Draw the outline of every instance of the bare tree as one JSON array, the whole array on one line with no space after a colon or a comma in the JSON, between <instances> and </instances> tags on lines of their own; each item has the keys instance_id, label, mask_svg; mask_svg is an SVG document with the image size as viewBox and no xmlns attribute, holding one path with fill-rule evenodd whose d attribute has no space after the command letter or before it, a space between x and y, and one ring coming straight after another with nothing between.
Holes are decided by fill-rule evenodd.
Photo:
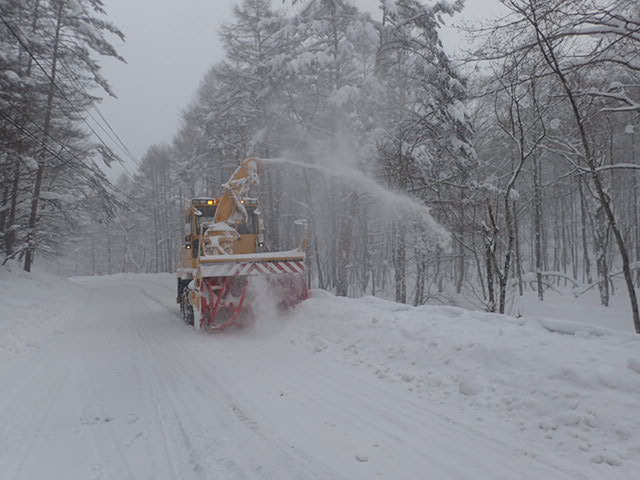
<instances>
[{"instance_id":1,"label":"bare tree","mask_svg":"<svg viewBox=\"0 0 640 480\"><path fill-rule=\"evenodd\" d=\"M576 166L577 172L587 174L598 202L598 209L617 245L631 306L634 327L640 334L640 320L637 297L633 282L631 265L625 239L618 223L611 196L603 177L603 169L593 141L593 114L594 102L581 101L587 97L600 99L601 111L627 111L637 106L628 94L628 88L618 83L597 87L589 86L584 80L589 74L600 69L604 65L612 66L630 74L639 70L634 53L640 39L637 22L627 17L631 3L623 0L613 2L604 7L599 6L599 2L588 0L501 0L510 11L511 16L493 30L489 39L496 43L486 51L484 58L497 59L521 59L529 55L536 55L540 60L540 69L535 76L552 78L559 88L575 128L578 144L571 153L577 159ZM597 223L593 228L603 234L598 236L603 241L607 232L598 230ZM599 269L605 269L604 263L599 262ZM605 102L618 102L613 107ZM598 241L598 248L603 248L602 242ZM601 272L605 276L608 281L608 273Z\"/></svg>"}]
</instances>

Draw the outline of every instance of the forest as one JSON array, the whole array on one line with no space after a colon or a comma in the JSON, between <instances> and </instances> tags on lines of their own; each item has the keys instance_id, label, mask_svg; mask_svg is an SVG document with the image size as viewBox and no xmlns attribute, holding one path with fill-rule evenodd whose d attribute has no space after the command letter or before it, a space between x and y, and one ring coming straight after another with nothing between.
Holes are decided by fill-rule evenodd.
<instances>
[{"instance_id":1,"label":"forest","mask_svg":"<svg viewBox=\"0 0 640 480\"><path fill-rule=\"evenodd\" d=\"M626 296L635 330L640 333L637 292L640 281L640 7L636 0L499 0L505 14L485 24L469 24L470 48L454 58L442 45L441 28L465 8L464 1L380 0L376 14L365 11L349 0L302 0L282 3L265 0L238 0L231 20L219 30L226 56L210 68L183 114L182 127L163 144L151 146L139 163L109 125L99 131L86 121L103 95L115 95L100 70L100 57L122 59L113 45L124 34L108 20L102 0L0 0L0 263L18 262L28 271L36 261L54 263L65 275L174 271L184 232L184 210L193 196L218 196L222 185L244 157L266 158L260 185L260 200L272 250L292 248L303 234L309 237L308 261L312 286L343 296L375 295L410 304L454 304L505 314L514 297L533 290L542 302L550 290L566 290L577 296L598 290L601 303L608 306L613 294ZM129 163L132 172L111 183L105 172L109 164ZM107 146L107 137L120 146L117 152Z\"/></svg>"}]
</instances>

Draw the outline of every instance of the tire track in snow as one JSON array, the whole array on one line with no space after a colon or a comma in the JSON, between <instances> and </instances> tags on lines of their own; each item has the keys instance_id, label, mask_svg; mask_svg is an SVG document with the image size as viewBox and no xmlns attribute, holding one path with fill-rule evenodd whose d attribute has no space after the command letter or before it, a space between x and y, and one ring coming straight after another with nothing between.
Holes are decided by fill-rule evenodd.
<instances>
[{"instance_id":1,"label":"tire track in snow","mask_svg":"<svg viewBox=\"0 0 640 480\"><path fill-rule=\"evenodd\" d=\"M150 402L153 406L155 414L162 432L163 440L163 449L175 478L182 479L176 464L177 462L175 456L170 447L170 437L164 415L161 410L158 398L167 398L167 389L158 383L158 376L153 367L153 355L139 325L136 329L137 344L144 353L144 367L141 377L144 378L145 391L149 392L151 397ZM180 430L185 441L184 446L186 446L187 454L191 462L194 466L194 472L198 473L199 478L206 478L201 475L201 465L193 449L189 440L184 435L184 431L180 425ZM179 422L179 419L173 407L171 411L171 416Z\"/></svg>"},{"instance_id":2,"label":"tire track in snow","mask_svg":"<svg viewBox=\"0 0 640 480\"><path fill-rule=\"evenodd\" d=\"M100 479L102 475L101 475L103 464L100 453L102 451L97 440L96 436L93 431L89 430L87 434L90 443L92 459L91 471L92 471L94 479ZM78 381L82 376L78 370L81 366L76 363L75 367L76 371L74 377L77 380L74 382L77 387L77 391L82 391L85 386L78 383Z\"/></svg>"},{"instance_id":3,"label":"tire track in snow","mask_svg":"<svg viewBox=\"0 0 640 480\"><path fill-rule=\"evenodd\" d=\"M176 368L174 356L170 358L166 355L165 348L156 346L149 337L164 344L163 334L169 338L168 344L174 347L175 332L165 332L169 329L188 334L183 340L193 340L197 333L188 329L175 313L161 301L143 291L143 301L151 306L150 311L156 309L163 309L165 317L169 312L174 322L156 322L149 335L144 333L143 328L137 328L137 335L147 353L148 377L157 398L164 398L170 405L163 405L176 425L178 432L187 448L195 471L200 478L220 478L218 474L225 473L230 474L229 479L240 479L247 478L238 464L234 461L217 455L214 465L209 460L208 452L223 451L227 446L218 440L211 438L208 432L202 428L203 420L192 414L193 410L211 414L214 410L209 402L198 410L194 404L199 402L200 398L193 396L187 399L180 399L176 394L177 386L169 384L167 377L170 372L173 379L181 379L190 378L183 369ZM186 387L194 389L205 396L198 382L192 382ZM202 441L211 442L199 448L192 438ZM215 469L216 476L212 477L206 475ZM188 401L192 407L186 410L184 406ZM224 466L225 471L220 470Z\"/></svg>"},{"instance_id":4,"label":"tire track in snow","mask_svg":"<svg viewBox=\"0 0 640 480\"><path fill-rule=\"evenodd\" d=\"M90 364L90 360L87 356L87 351L84 350L79 353L79 361L75 363L77 374L80 378L79 384L82 385L85 407L90 404L94 415L98 414L92 419L97 423L92 427L102 426L102 430L106 429L108 433L106 441L102 439L103 436L93 431L98 428L89 428L89 434L92 440L92 444L94 451L103 453L108 450L102 443L107 443L116 454L125 473L126 477L119 475L118 478L127 478L133 480L137 478L131 465L125 453L122 448L122 444L115 430L114 422L116 419L111 417L108 412L104 401L99 393L99 389L93 374L87 370L86 366ZM101 467L104 462L100 460L100 456L97 457L97 465Z\"/></svg>"},{"instance_id":5,"label":"tire track in snow","mask_svg":"<svg viewBox=\"0 0 640 480\"><path fill-rule=\"evenodd\" d=\"M201 422L194 420L193 416L184 410L184 402L179 402L174 393L174 387L170 387L167 382L163 380L163 376L175 369L170 365L162 363L162 375L154 368L149 369L149 380L154 392L168 402L164 407L175 424L182 441L182 445L186 446L187 452L193 466L193 470L199 477L204 479L209 478L208 459L203 457L194 444L191 439L197 437L207 440L207 435L202 429ZM154 364L159 365L158 351L150 345L140 330L140 337L143 342L149 358L153 358ZM226 461L225 465L227 469L233 470L234 478L243 479L241 472L233 462ZM208 445L212 451L218 450L219 445L215 443ZM167 430L165 421L161 419L165 433ZM189 423L189 435L185 424L187 419ZM167 445L169 445L169 437L167 436Z\"/></svg>"},{"instance_id":6,"label":"tire track in snow","mask_svg":"<svg viewBox=\"0 0 640 480\"><path fill-rule=\"evenodd\" d=\"M242 473L244 469L233 468L234 461L224 460L226 467L232 469L233 478L295 478L340 479L345 478L324 464L319 463L314 457L274 438L268 433L264 432L264 426L240 407L238 402L212 374L216 366L207 364L203 367L201 358L197 358L192 351L180 350L172 344L174 348L168 350L164 344L162 348L156 347L147 338L147 343L154 353L154 359L162 361L161 369L163 373L172 371L174 375L188 379L196 394L190 400L195 407L189 412L183 412L183 416L189 416L189 427L202 431L202 418L194 418L191 412L215 413L220 426L226 431L237 435L242 433L243 441L253 445L257 449L267 449L271 456L277 455L279 460L269 467L274 470L273 476L265 477L265 466L256 465L254 468L259 474ZM186 338L196 338L205 342L213 337L196 334L191 330L184 330L190 334ZM174 393L175 389L168 388L167 393L175 404L181 402ZM218 440L214 440L220 449L229 448ZM176 327L182 329L188 328L182 324ZM282 470L281 465L286 466L287 470ZM218 464L224 459L218 458ZM239 424L243 429L238 429Z\"/></svg>"},{"instance_id":7,"label":"tire track in snow","mask_svg":"<svg viewBox=\"0 0 640 480\"><path fill-rule=\"evenodd\" d=\"M132 478L166 478L170 480L180 480L184 478L181 472L178 455L171 446L182 448L180 443L171 444L171 435L161 405L162 398L152 380L152 360L146 352L144 343L140 341L139 334L142 325L156 323L157 318L150 315L150 310L141 304L138 290L125 283L118 286L119 294L117 300L118 304L130 306L123 317L115 319L113 330L113 339L105 338L102 343L109 344L127 343L120 345L124 355L117 362L123 363L129 377L134 377L130 382L135 387L135 393L129 391L129 402L136 402L131 407L137 409L133 422L138 424L136 431L146 424L147 434L140 432L127 442L122 441L111 421L108 426L111 437L119 449L118 455L127 465L128 452L122 450L122 443L132 448L136 442L141 443L137 450L147 447L144 452L132 452L137 461L136 469L130 466L127 469ZM109 298L115 289L107 288L103 290L105 300L113 302L115 298ZM140 456L144 459L140 466ZM103 412L107 413L103 403ZM120 480L120 476L115 477Z\"/></svg>"},{"instance_id":8,"label":"tire track in snow","mask_svg":"<svg viewBox=\"0 0 640 480\"><path fill-rule=\"evenodd\" d=\"M173 378L189 378L184 371L176 368L174 358L168 359L165 355L164 350L154 347L141 328L137 329L138 336L147 354L149 368L147 371L149 380L155 393L153 397L165 399L170 404L165 406L174 422L194 464L194 471L202 478L212 478L206 475L210 472L208 458L203 458L203 454L199 453L190 438L199 438L203 441L211 442L206 445L208 450L216 452L227 448L220 441L212 438L202 429L202 419L195 418L191 413L198 405L199 399L192 395L189 400L192 408L184 409L185 400L180 401L174 393L177 385L170 386L165 379L170 372ZM231 476L225 478L242 479L247 478L237 464L232 460L226 459L217 455L215 465L210 466L217 469L216 474L226 473L219 470L223 465ZM152 297L145 295L147 303L150 300L155 308L164 307L161 302ZM204 413L213 411L209 402L205 407L199 410ZM196 389L198 393L202 393L198 383L194 383L188 386ZM189 435L185 426L187 420L189 424ZM155 328L159 329L165 326L157 324ZM158 331L152 333L157 338ZM182 330L182 324L178 327ZM194 432L198 432L197 436Z\"/></svg>"}]
</instances>

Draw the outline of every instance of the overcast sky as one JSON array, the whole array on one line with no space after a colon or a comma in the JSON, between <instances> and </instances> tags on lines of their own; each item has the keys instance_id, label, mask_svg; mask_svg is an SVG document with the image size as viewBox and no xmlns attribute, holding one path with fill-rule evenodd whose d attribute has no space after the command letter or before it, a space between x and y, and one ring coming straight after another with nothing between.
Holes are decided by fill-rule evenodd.
<instances>
[{"instance_id":1,"label":"overcast sky","mask_svg":"<svg viewBox=\"0 0 640 480\"><path fill-rule=\"evenodd\" d=\"M100 108L121 138L137 158L141 158L148 147L157 143L170 143L180 124L181 111L185 108L193 96L203 76L211 65L222 58L221 47L217 37L217 31L220 25L231 20L231 0L110 0L105 2L109 19L126 34L126 43L115 42L120 54L127 60L127 65L108 60L103 61L103 74L110 82L119 99L105 99ZM452 24L467 19L484 18L495 6L496 0L467 0L467 7L463 18L452 19ZM357 4L377 15L378 0L356 0ZM444 33L445 43L449 48L454 49L459 40L455 33L448 31ZM281 4L281 0L274 0L274 5Z\"/></svg>"}]
</instances>

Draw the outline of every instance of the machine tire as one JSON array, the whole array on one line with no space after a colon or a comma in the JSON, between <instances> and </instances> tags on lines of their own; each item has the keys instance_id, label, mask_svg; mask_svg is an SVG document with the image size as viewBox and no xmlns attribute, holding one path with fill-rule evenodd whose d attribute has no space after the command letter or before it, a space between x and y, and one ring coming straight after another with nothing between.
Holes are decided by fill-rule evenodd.
<instances>
[{"instance_id":1,"label":"machine tire","mask_svg":"<svg viewBox=\"0 0 640 480\"><path fill-rule=\"evenodd\" d=\"M189 289L185 287L182 291L182 294L180 298L180 307L182 320L187 324L193 326L194 324L194 314L193 307L189 301Z\"/></svg>"}]
</instances>

